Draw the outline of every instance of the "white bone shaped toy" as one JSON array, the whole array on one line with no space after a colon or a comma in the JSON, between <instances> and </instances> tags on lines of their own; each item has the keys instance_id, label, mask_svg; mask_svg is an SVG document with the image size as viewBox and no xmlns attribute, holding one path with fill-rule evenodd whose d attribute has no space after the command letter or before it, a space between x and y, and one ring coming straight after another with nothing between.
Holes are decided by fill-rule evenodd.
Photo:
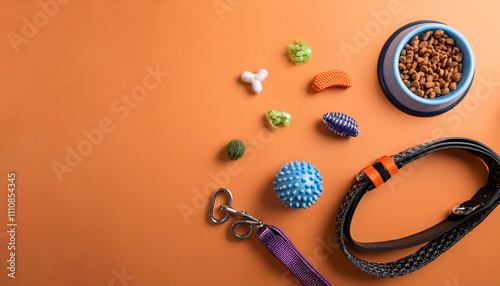
<instances>
[{"instance_id":1,"label":"white bone shaped toy","mask_svg":"<svg viewBox=\"0 0 500 286\"><path fill-rule=\"evenodd\" d=\"M245 71L241 76L241 80L246 83L251 83L252 87L252 91L257 94L261 92L262 90L262 82L266 79L268 75L268 71L264 69L260 69L257 73L254 74L248 71Z\"/></svg>"}]
</instances>

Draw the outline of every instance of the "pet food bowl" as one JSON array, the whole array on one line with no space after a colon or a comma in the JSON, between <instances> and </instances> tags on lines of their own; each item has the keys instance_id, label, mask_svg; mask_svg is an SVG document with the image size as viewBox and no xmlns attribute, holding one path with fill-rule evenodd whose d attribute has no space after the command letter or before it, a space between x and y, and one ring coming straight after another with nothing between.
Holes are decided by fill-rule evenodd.
<instances>
[{"instance_id":1,"label":"pet food bowl","mask_svg":"<svg viewBox=\"0 0 500 286\"><path fill-rule=\"evenodd\" d=\"M473 52L469 44L463 35L453 28L443 23L432 21L418 21L405 25L392 34L383 47L378 60L378 77L380 85L385 95L393 105L402 111L411 115L423 117L433 116L444 113L452 108L460 102L466 95L472 83L475 70L475 61ZM462 76L460 80L457 84L457 89L450 92L446 95L439 96L432 99L420 97L410 91L404 84L399 71L399 58L402 51L406 44L416 35L423 35L426 31L441 29L453 39L463 55L462 66Z\"/></svg>"}]
</instances>

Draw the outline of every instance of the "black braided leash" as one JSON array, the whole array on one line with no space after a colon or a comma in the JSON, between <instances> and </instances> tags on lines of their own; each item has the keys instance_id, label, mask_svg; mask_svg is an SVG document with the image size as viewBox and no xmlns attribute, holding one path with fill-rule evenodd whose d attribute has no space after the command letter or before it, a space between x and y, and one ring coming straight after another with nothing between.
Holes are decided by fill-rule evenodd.
<instances>
[{"instance_id":1,"label":"black braided leash","mask_svg":"<svg viewBox=\"0 0 500 286\"><path fill-rule=\"evenodd\" d=\"M388 241L363 243L355 241L351 236L350 231L351 221L358 203L366 192L375 188L375 184L363 170L357 177L356 181L343 200L337 215L336 228L337 240L342 250L349 260L359 269L371 275L378 277L396 277L410 273L428 264L446 251L477 226L491 213L500 202L500 158L493 150L481 143L471 139L454 137L450 138L442 138L413 147L390 157L399 169L417 159L437 151L449 149L459 149L464 150L478 157L487 165L489 173L486 185L478 191L472 199L454 208L451 214L443 221L421 232L402 238ZM429 242L414 253L392 262L386 263L376 263L363 260L350 253L346 246L345 239L347 239L353 247L370 251L388 251L407 248ZM378 165L376 170L385 181L388 175L388 171Z\"/></svg>"}]
</instances>

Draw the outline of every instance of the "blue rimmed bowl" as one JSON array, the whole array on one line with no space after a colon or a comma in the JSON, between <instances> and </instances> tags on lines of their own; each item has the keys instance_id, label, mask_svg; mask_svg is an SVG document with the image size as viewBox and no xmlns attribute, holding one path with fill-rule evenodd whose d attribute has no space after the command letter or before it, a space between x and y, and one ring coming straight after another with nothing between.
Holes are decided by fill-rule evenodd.
<instances>
[{"instance_id":1,"label":"blue rimmed bowl","mask_svg":"<svg viewBox=\"0 0 500 286\"><path fill-rule=\"evenodd\" d=\"M406 25L397 30L386 42L380 54L378 64L378 77L380 85L385 95L393 105L402 111L409 114L422 117L433 116L444 113L454 107L465 97L473 81L475 70L475 60L474 55L469 43L463 35L455 29L443 23L432 21L418 21ZM432 99L419 97L409 90L404 84L399 71L399 58L404 47L414 36L423 35L426 31L441 29L453 39L463 55L462 66L462 75L461 79L457 84L457 89L441 96Z\"/></svg>"}]
</instances>

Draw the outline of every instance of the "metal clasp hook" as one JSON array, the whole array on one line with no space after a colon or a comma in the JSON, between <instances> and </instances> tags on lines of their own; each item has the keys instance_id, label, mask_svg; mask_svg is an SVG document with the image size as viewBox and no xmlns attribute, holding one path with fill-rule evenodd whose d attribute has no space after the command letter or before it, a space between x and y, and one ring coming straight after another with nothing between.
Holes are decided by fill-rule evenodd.
<instances>
[{"instance_id":1,"label":"metal clasp hook","mask_svg":"<svg viewBox=\"0 0 500 286\"><path fill-rule=\"evenodd\" d=\"M232 194L228 189L221 188L214 192L212 197L211 204L209 212L209 216L210 220L216 224L221 224L225 222L229 219L230 215L237 215L243 218L233 223L231 227L231 231L234 237L238 239L245 239L251 236L253 232L253 226L261 227L263 225L262 221L255 218L249 215L244 211L239 211L233 208L232 209L233 198ZM215 219L213 215L215 204L215 200L217 195L222 192L226 193L228 196L228 205L220 205L220 209L226 213L225 217L219 220ZM245 235L240 235L235 232L236 228L243 224L249 225L249 230Z\"/></svg>"}]
</instances>

